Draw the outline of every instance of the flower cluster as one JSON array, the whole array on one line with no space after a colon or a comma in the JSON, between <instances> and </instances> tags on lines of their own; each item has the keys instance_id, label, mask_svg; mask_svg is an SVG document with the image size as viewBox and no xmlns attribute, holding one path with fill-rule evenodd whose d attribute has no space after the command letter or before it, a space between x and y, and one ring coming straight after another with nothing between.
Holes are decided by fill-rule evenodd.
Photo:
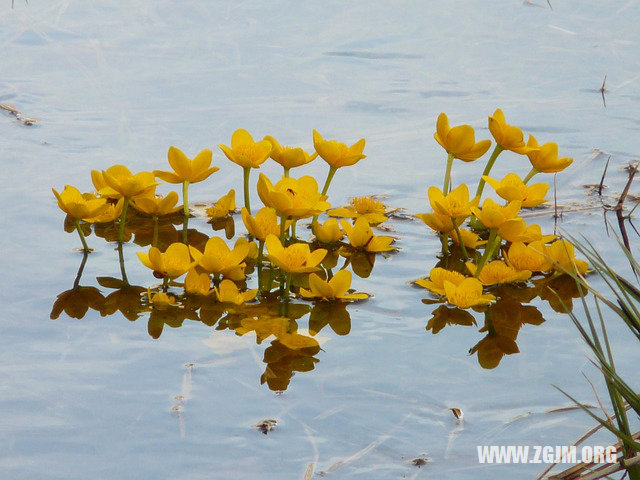
<instances>
[{"instance_id":1,"label":"flower cluster","mask_svg":"<svg viewBox=\"0 0 640 480\"><path fill-rule=\"evenodd\" d=\"M542 173L554 173L562 171L572 163L571 158L558 158L558 146L553 142L542 145L530 134L527 144L520 128L507 124L503 113L499 108L488 119L488 127L496 143L480 179L473 198L466 183L451 188L451 172L454 159L471 162L483 156L491 147L491 140L476 141L474 129L467 124L451 128L446 114L441 113L437 120L435 139L448 153L443 190L433 186L427 189L431 212L416 215L441 237L443 255L448 259L447 268L437 267L431 270L429 277L415 282L451 305L463 309L485 307L498 299L495 289L497 285L528 282L534 276L557 276L567 273L584 274L588 268L586 262L576 258L572 244L553 235L544 235L539 225L526 223L522 215L524 209L537 207L545 203L549 185L545 182L528 184L535 174ZM523 178L511 172L501 179L490 177L490 172L498 157L505 150L526 156L531 164L530 172ZM481 202L484 187L488 182L502 202L487 198ZM458 249L460 261L455 261L452 248Z\"/></svg>"},{"instance_id":2,"label":"flower cluster","mask_svg":"<svg viewBox=\"0 0 640 480\"><path fill-rule=\"evenodd\" d=\"M59 296L52 312L52 319L65 310L75 317L82 317L90 307L104 315L119 310L132 320L143 312L149 312L149 333L156 338L164 325L179 326L186 318L212 324L225 314L236 319L233 328L239 334L256 331L258 340L273 336L282 348L299 351L313 350L319 345L312 337L327 323L342 333L349 317L344 307L350 302L365 300L371 295L352 290L352 272L365 279L370 273L377 254L394 251L394 238L374 233L378 225L388 220L388 209L374 197L356 197L349 205L335 208L329 203L328 190L338 169L353 165L364 158L364 138L350 146L336 140L325 140L317 131L313 132L314 153L281 144L272 135L256 142L244 128L233 132L230 145L219 145L221 155L243 168L244 206L236 208L236 190L231 190L204 209L188 205L189 186L206 180L220 168L212 165L213 151L204 149L192 159L172 145L167 152L170 169L133 173L122 164L90 172L95 192L83 193L73 186L67 186L60 192L53 190L59 206L66 214L65 231L78 231L85 256L73 288ZM117 241L122 278L99 277L98 281L102 287L117 288L118 295L104 297L96 287L80 287L79 280L90 249L85 237L92 233L109 241ZM122 244L130 241L149 248L136 253L141 265L147 267L160 282L149 287L133 286L127 281ZM282 177L273 179L262 173L257 178L256 191L264 206L253 211L250 202L250 170L259 168L269 157L283 167ZM322 189L312 176L291 177L291 169L304 166L319 157L328 164L328 173ZM197 229L189 228L189 219L203 216L214 230L224 230L224 236L210 236ZM309 337L298 333L295 319L303 305L310 314ZM163 182L182 186L182 205L177 191L160 196L157 191ZM305 239L299 235L302 222L309 224L313 237ZM236 219L241 221L247 232L236 235ZM181 233L174 227L183 224ZM316 306L307 308L309 300ZM338 268L339 258L345 259Z\"/></svg>"}]
</instances>

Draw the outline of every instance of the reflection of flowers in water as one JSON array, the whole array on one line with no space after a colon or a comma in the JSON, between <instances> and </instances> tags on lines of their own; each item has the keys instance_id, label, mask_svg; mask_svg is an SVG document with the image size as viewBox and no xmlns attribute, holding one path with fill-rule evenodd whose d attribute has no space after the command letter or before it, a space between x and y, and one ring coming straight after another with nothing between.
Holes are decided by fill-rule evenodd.
<instances>
[{"instance_id":1,"label":"reflection of flowers in water","mask_svg":"<svg viewBox=\"0 0 640 480\"><path fill-rule=\"evenodd\" d=\"M433 316L428 322L426 328L427 331L431 330L432 334L437 334L448 325L458 325L467 326L476 325L475 317L467 311L457 308L450 308L444 305L440 305L437 309L433 311Z\"/></svg>"},{"instance_id":2,"label":"reflection of flowers in water","mask_svg":"<svg viewBox=\"0 0 640 480\"><path fill-rule=\"evenodd\" d=\"M477 354L478 363L484 368L489 369L496 368L504 356L514 354L520 351L516 342L519 332L523 325L541 325L545 321L540 311L534 305L525 305L537 297L547 301L554 311L565 313L572 308L572 299L581 296L574 281L568 274L541 278L533 280L533 284L503 284L490 289L497 299L496 303L475 310L484 314L484 324L478 331L486 335L469 350L470 355ZM436 335L449 326L476 326L476 319L471 311L444 305L439 305L432 313L432 317L427 322L426 329ZM433 291L438 290L439 272L437 269L431 279L421 281L419 285ZM432 304L438 301L426 299L422 303Z\"/></svg>"},{"instance_id":3,"label":"reflection of flowers in water","mask_svg":"<svg viewBox=\"0 0 640 480\"><path fill-rule=\"evenodd\" d=\"M88 251L85 251L72 288L61 293L57 297L50 314L50 319L57 319L63 311L70 317L80 319L84 317L90 308L99 312L103 307L106 299L96 287L84 286L80 286L79 284L88 256Z\"/></svg>"},{"instance_id":4,"label":"reflection of flowers in water","mask_svg":"<svg viewBox=\"0 0 640 480\"><path fill-rule=\"evenodd\" d=\"M80 319L84 317L90 308L99 312L103 307L105 302L105 298L96 287L82 286L78 286L59 294L50 314L50 319L57 319L63 311L70 317Z\"/></svg>"},{"instance_id":5,"label":"reflection of flowers in water","mask_svg":"<svg viewBox=\"0 0 640 480\"><path fill-rule=\"evenodd\" d=\"M141 295L147 290L143 287L130 285L122 280L111 277L98 277L97 280L102 287L116 289L107 296L100 310L101 317L113 315L116 311L120 311L124 317L131 321L135 321L145 309L141 301Z\"/></svg>"},{"instance_id":6,"label":"reflection of flowers in water","mask_svg":"<svg viewBox=\"0 0 640 480\"><path fill-rule=\"evenodd\" d=\"M489 307L485 313L485 325L478 331L488 333L483 339L470 349L470 354L477 353L479 363L483 368L492 369L498 365L504 355L519 353L519 349L515 341L521 328L524 324L539 325L545 321L541 313L536 307L529 305L523 305L511 299L502 299Z\"/></svg>"},{"instance_id":7,"label":"reflection of flowers in water","mask_svg":"<svg viewBox=\"0 0 640 480\"><path fill-rule=\"evenodd\" d=\"M319 360L313 356L318 353L320 349L319 345L310 345L304 348L290 348L278 340L273 340L270 347L265 350L263 360L266 365L266 368L260 379L261 384L267 384L270 389L274 391L282 391L287 389L291 378L295 372L307 372L313 370L315 365Z\"/></svg>"}]
</instances>

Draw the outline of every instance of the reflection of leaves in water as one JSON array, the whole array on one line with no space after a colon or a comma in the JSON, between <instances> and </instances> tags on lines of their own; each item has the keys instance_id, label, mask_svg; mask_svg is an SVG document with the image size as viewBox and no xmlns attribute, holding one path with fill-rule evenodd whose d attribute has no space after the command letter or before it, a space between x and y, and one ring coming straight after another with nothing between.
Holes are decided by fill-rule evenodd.
<instances>
[{"instance_id":1,"label":"reflection of leaves in water","mask_svg":"<svg viewBox=\"0 0 640 480\"><path fill-rule=\"evenodd\" d=\"M518 302L522 304L531 302L538 294L536 289L526 285L527 284L501 284L494 287L489 291L497 297L503 299L509 299Z\"/></svg>"},{"instance_id":2,"label":"reflection of leaves in water","mask_svg":"<svg viewBox=\"0 0 640 480\"><path fill-rule=\"evenodd\" d=\"M163 331L164 325L166 325L172 328L178 328L182 326L183 323L186 319L198 321L199 319L197 312L198 311L190 310L180 306L170 306L166 308L152 308L148 322L148 333L152 338L157 339L160 337Z\"/></svg>"},{"instance_id":3,"label":"reflection of leaves in water","mask_svg":"<svg viewBox=\"0 0 640 480\"><path fill-rule=\"evenodd\" d=\"M72 217L66 214L64 221L64 231L68 233L73 233L77 229L76 220ZM80 227L85 237L89 236L91 233L91 224L80 222Z\"/></svg>"},{"instance_id":4,"label":"reflection of leaves in water","mask_svg":"<svg viewBox=\"0 0 640 480\"><path fill-rule=\"evenodd\" d=\"M273 336L277 338L284 335L289 330L291 320L285 317L264 317L260 318L246 318L242 320L240 326L235 329L236 333L240 335L244 335L250 332L255 332L256 336L256 343L261 344L263 340Z\"/></svg>"},{"instance_id":5,"label":"reflection of leaves in water","mask_svg":"<svg viewBox=\"0 0 640 480\"><path fill-rule=\"evenodd\" d=\"M94 225L94 232L97 237L102 238L108 242L118 242L119 227L117 222L112 222L110 223L99 223ZM131 240L133 231L126 222L123 235L123 242L126 243ZM126 217L129 218L129 215Z\"/></svg>"},{"instance_id":6,"label":"reflection of leaves in water","mask_svg":"<svg viewBox=\"0 0 640 480\"><path fill-rule=\"evenodd\" d=\"M278 337L279 342L288 348L292 350L309 352L310 356L319 352L320 348L318 341L311 337L296 333L285 333Z\"/></svg>"},{"instance_id":7,"label":"reflection of leaves in water","mask_svg":"<svg viewBox=\"0 0 640 480\"><path fill-rule=\"evenodd\" d=\"M267 364L265 371L261 377L261 384L267 384L270 389L274 391L282 391L287 389L291 378L295 372L307 372L313 370L315 365L319 360L312 356L319 352L320 347L300 349L298 350L291 349L281 343L277 340L273 340L270 347L265 350L263 362Z\"/></svg>"},{"instance_id":8,"label":"reflection of leaves in water","mask_svg":"<svg viewBox=\"0 0 640 480\"><path fill-rule=\"evenodd\" d=\"M132 286L121 280L113 277L98 277L97 280L102 287L116 289L107 296L100 312L103 317L111 315L118 311L126 318L131 321L135 321L146 308L142 301L142 294L147 291L144 287L138 286Z\"/></svg>"},{"instance_id":9,"label":"reflection of leaves in water","mask_svg":"<svg viewBox=\"0 0 640 480\"><path fill-rule=\"evenodd\" d=\"M235 224L233 216L225 216L225 217L213 219L208 222L211 226L213 231L217 231L224 230L226 238L230 240L235 236Z\"/></svg>"},{"instance_id":10,"label":"reflection of leaves in water","mask_svg":"<svg viewBox=\"0 0 640 480\"><path fill-rule=\"evenodd\" d=\"M194 309L195 310L199 308L199 318L202 323L208 326L212 326L216 325L227 309L225 305L215 301L210 297L205 299L197 298L194 299L188 298L183 302L186 308Z\"/></svg>"},{"instance_id":11,"label":"reflection of leaves in water","mask_svg":"<svg viewBox=\"0 0 640 480\"><path fill-rule=\"evenodd\" d=\"M376 254L360 251L356 251L346 248L342 248L339 253L346 257L351 266L354 273L361 278L368 278L372 272L375 262Z\"/></svg>"},{"instance_id":12,"label":"reflection of leaves in water","mask_svg":"<svg viewBox=\"0 0 640 480\"><path fill-rule=\"evenodd\" d=\"M543 300L547 301L552 309L559 313L567 313L572 311L573 307L572 299L581 297L580 292L574 279L568 275L561 275L556 277L533 280L538 296Z\"/></svg>"},{"instance_id":13,"label":"reflection of leaves in water","mask_svg":"<svg viewBox=\"0 0 640 480\"><path fill-rule=\"evenodd\" d=\"M336 267L340 256L339 249L328 249L327 253L321 263L321 266L326 269L332 269ZM323 245L317 248L326 248L326 245Z\"/></svg>"},{"instance_id":14,"label":"reflection of leaves in water","mask_svg":"<svg viewBox=\"0 0 640 480\"><path fill-rule=\"evenodd\" d=\"M349 335L351 327L351 319L347 309L347 305L342 303L318 302L311 311L309 319L309 333L314 336L322 330L328 324L337 335Z\"/></svg>"},{"instance_id":15,"label":"reflection of leaves in water","mask_svg":"<svg viewBox=\"0 0 640 480\"><path fill-rule=\"evenodd\" d=\"M179 242L181 241L181 234L171 222L161 220L158 225L157 236L157 242L155 246L164 252L172 243ZM153 241L153 223L150 221L134 228L134 243L142 247L151 246Z\"/></svg>"},{"instance_id":16,"label":"reflection of leaves in water","mask_svg":"<svg viewBox=\"0 0 640 480\"><path fill-rule=\"evenodd\" d=\"M476 325L476 321L472 314L464 310L457 308L450 308L444 305L442 305L433 311L433 315L427 324L426 329L427 331L431 330L433 334L436 334L442 330L446 325L456 325L467 326Z\"/></svg>"}]
</instances>

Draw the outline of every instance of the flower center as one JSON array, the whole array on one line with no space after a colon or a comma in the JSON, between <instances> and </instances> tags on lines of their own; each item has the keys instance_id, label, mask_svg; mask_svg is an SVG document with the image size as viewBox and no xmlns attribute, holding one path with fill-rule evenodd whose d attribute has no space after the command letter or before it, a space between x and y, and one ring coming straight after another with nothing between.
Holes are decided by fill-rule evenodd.
<instances>
[{"instance_id":1,"label":"flower center","mask_svg":"<svg viewBox=\"0 0 640 480\"><path fill-rule=\"evenodd\" d=\"M357 213L362 214L372 213L377 212L384 213L384 206L382 202L373 198L369 197L356 197L352 199L352 204Z\"/></svg>"},{"instance_id":2,"label":"flower center","mask_svg":"<svg viewBox=\"0 0 640 480\"><path fill-rule=\"evenodd\" d=\"M256 150L254 145L241 145L236 148L234 152L238 161L243 162L252 162L255 156L255 152Z\"/></svg>"},{"instance_id":3,"label":"flower center","mask_svg":"<svg viewBox=\"0 0 640 480\"><path fill-rule=\"evenodd\" d=\"M283 262L287 265L291 267L299 267L303 266L306 262L307 258L307 254L306 250L300 245L293 245L286 248L283 253Z\"/></svg>"}]
</instances>

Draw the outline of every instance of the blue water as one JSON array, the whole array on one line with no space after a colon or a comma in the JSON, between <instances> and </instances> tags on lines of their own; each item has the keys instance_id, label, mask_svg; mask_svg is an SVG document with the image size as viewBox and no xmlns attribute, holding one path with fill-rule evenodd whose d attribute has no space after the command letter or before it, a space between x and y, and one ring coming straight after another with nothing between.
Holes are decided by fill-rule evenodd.
<instances>
[{"instance_id":1,"label":"blue water","mask_svg":"<svg viewBox=\"0 0 640 480\"><path fill-rule=\"evenodd\" d=\"M325 338L312 371L295 373L285 391L279 394L260 384L265 350L270 344L186 319L178 329L166 325L157 341L147 333L147 314L132 322L119 313L104 317L92 309L81 319L48 317L58 294L72 287L81 259L77 236L63 231L63 218L49 189L71 184L90 191L90 171L122 162L134 170L166 168L166 148L174 144L190 155L210 147L221 170L208 181L190 187L191 202L212 202L233 187L240 193L242 172L217 150L237 127L311 149L313 127L327 137L351 142L366 137L366 158L358 166L340 170L331 186L331 204L342 205L353 195L382 194L386 203L412 213L428 211L426 186L442 182L445 156L432 137L438 113L447 112L452 124L472 123L480 139L489 137L485 118L500 106L509 121L544 142L557 141L562 155L576 158L571 169L557 177L557 202L567 208L557 226L571 234L586 234L621 271L627 268L605 226L599 198L586 195L582 184L599 182L607 157L611 157L604 202L612 203L627 179L621 167L637 156L640 67L637 1L587 2L552 0L553 11L544 1L453 2L214 2L138 0L134 2L18 1L0 6L0 103L12 104L39 123L27 127L0 110L2 233L0 243L5 273L0 284L4 315L0 324L0 473L10 479L161 478L303 478L309 466L331 478L534 478L542 465L478 466L475 445L560 445L573 442L593 424L581 411L544 413L571 403L550 385L559 385L583 401L596 403L584 371L604 395L603 386L571 321L538 298L531 301L546 321L522 326L516 340L520 353L505 356L496 368L486 369L468 351L484 337L482 314L474 314L477 326L448 326L435 336L425 328L436 306L422 304L425 292L407 285L433 268L440 243L421 222L392 220L401 252L378 259L369 279L354 279L354 288L374 294L372 300L350 306L350 334L340 336L327 325L317 336ZM87 261L80 285L99 287L95 277L120 275L115 247L92 235L87 239L96 250ZM613 317L609 327L621 371L632 374L638 348ZM129 243L124 248L129 281L145 287L156 282L134 256L141 248ZM504 153L494 173L528 172L526 159ZM483 166L478 163L455 167L453 182L474 182ZM268 417L279 421L274 431L264 436L253 425ZM318 160L300 171L324 179L327 166ZM538 217L546 232L555 228L550 210ZM280 167L266 162L261 171L274 178ZM462 408L465 422L457 424L449 408ZM424 455L430 462L418 470L410 461ZM598 91L606 74L606 109ZM190 225L212 234L201 217ZM297 321L301 329L309 328L307 317Z\"/></svg>"}]
</instances>

